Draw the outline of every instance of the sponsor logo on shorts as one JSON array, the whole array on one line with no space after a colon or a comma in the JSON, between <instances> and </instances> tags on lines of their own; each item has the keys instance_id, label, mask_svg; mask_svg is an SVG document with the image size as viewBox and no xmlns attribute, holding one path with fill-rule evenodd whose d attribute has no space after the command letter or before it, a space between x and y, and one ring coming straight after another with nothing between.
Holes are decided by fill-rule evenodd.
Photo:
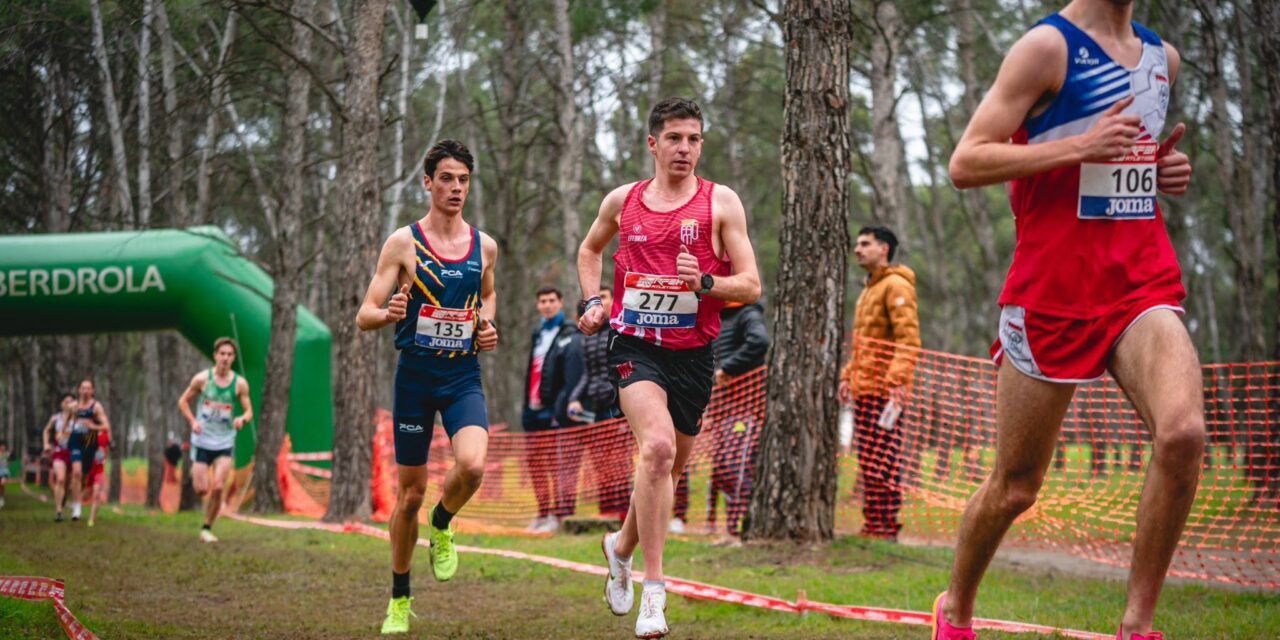
<instances>
[{"instance_id":1,"label":"sponsor logo on shorts","mask_svg":"<svg viewBox=\"0 0 1280 640\"><path fill-rule=\"evenodd\" d=\"M625 380L629 379L634 374L634 366L632 362L628 361L615 366L620 379Z\"/></svg>"},{"instance_id":2,"label":"sponsor logo on shorts","mask_svg":"<svg viewBox=\"0 0 1280 640\"><path fill-rule=\"evenodd\" d=\"M402 423L398 423L398 430L403 433L423 433L425 428L421 425Z\"/></svg>"},{"instance_id":3,"label":"sponsor logo on shorts","mask_svg":"<svg viewBox=\"0 0 1280 640\"><path fill-rule=\"evenodd\" d=\"M1024 373L1031 375L1042 375L1040 368L1036 362L1029 343L1026 331L1025 309L1015 305L1007 305L1002 310L999 329L999 336L1004 356L1010 358L1016 367Z\"/></svg>"}]
</instances>

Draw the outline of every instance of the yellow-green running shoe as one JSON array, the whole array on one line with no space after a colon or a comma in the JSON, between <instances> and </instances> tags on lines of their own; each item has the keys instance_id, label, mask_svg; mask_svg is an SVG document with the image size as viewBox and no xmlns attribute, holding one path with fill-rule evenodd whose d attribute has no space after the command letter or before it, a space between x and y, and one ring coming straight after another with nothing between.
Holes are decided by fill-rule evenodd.
<instances>
[{"instance_id":1,"label":"yellow-green running shoe","mask_svg":"<svg viewBox=\"0 0 1280 640\"><path fill-rule=\"evenodd\" d=\"M381 634L407 633L409 630L409 616L418 617L411 610L413 598L409 596L392 598L389 602L385 619L381 628Z\"/></svg>"},{"instance_id":2,"label":"yellow-green running shoe","mask_svg":"<svg viewBox=\"0 0 1280 640\"><path fill-rule=\"evenodd\" d=\"M429 556L435 578L439 581L448 581L455 575L458 565L458 558L454 543L454 533L451 528L444 530L438 529L431 524L435 508L434 505L428 514L429 530Z\"/></svg>"}]
</instances>

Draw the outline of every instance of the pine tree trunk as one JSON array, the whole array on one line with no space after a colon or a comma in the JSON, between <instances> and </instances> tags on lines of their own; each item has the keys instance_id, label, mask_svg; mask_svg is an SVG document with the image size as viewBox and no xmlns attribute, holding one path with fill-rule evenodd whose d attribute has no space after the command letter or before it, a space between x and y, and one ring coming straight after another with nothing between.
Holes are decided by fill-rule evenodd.
<instances>
[{"instance_id":1,"label":"pine tree trunk","mask_svg":"<svg viewBox=\"0 0 1280 640\"><path fill-rule=\"evenodd\" d=\"M196 174L196 205L191 224L206 224L211 201L211 188L212 158L217 149L218 129L218 114L227 100L227 83L226 64L236 37L238 22L238 13L232 9L227 14L216 63L204 72L208 75L210 88L209 109L206 119L200 156Z\"/></svg>"},{"instance_id":2,"label":"pine tree trunk","mask_svg":"<svg viewBox=\"0 0 1280 640\"><path fill-rule=\"evenodd\" d=\"M348 71L345 89L339 181L339 207L335 214L335 237L344 239L336 245L339 268L334 269L335 313L338 319L333 336L336 363L333 479L326 521L336 521L367 517L370 512L370 490L375 389L375 358L378 340L387 339L385 332L361 332L353 322L377 258L381 213L377 150L380 131L379 88L387 0L358 0L354 3L352 38L345 55Z\"/></svg>"},{"instance_id":3,"label":"pine tree trunk","mask_svg":"<svg viewBox=\"0 0 1280 640\"><path fill-rule=\"evenodd\" d=\"M258 426L252 483L254 494L252 510L258 513L280 512L284 507L276 474L276 460L284 439L289 402L297 325L297 308L301 291L301 239L304 198L305 145L311 77L304 65L310 61L312 32L301 20L293 20L291 48L297 60L288 70L286 108L282 130L284 137L282 164L283 203L272 232L272 269L274 277L271 329L260 419ZM310 20L314 13L315 0L293 0L291 14Z\"/></svg>"},{"instance_id":4,"label":"pine tree trunk","mask_svg":"<svg viewBox=\"0 0 1280 640\"><path fill-rule=\"evenodd\" d=\"M394 125L394 139L392 149L392 184L390 191L391 202L387 210L386 221L383 235L389 237L397 227L404 207L405 188L416 182L417 172L412 171L405 175L405 132L407 120L409 116L409 83L414 36L413 31L412 8L405 4L403 8L404 16L394 8L390 11L400 32L400 48L396 108L398 117Z\"/></svg>"},{"instance_id":5,"label":"pine tree trunk","mask_svg":"<svg viewBox=\"0 0 1280 640\"><path fill-rule=\"evenodd\" d=\"M872 213L878 223L891 226L901 241L906 237L906 197L903 176L899 171L905 157L896 114L897 98L896 82L902 25L902 21L895 3L889 0L874 0L874 24L871 46L872 130L873 138L873 177L876 205Z\"/></svg>"},{"instance_id":6,"label":"pine tree trunk","mask_svg":"<svg viewBox=\"0 0 1280 640\"><path fill-rule=\"evenodd\" d=\"M668 13L667 0L657 0L654 7L648 15L648 23L650 30L650 46L648 66L648 104L642 106L642 115L646 117L650 109L663 98L662 86L665 74L666 37L668 22Z\"/></svg>"},{"instance_id":7,"label":"pine tree trunk","mask_svg":"<svg viewBox=\"0 0 1280 640\"><path fill-rule=\"evenodd\" d=\"M1269 0L1253 0L1254 12L1259 40L1260 69L1264 72L1267 97L1267 109L1271 174L1270 178L1273 197L1280 192L1280 4ZM1276 276L1280 280L1280 206L1275 206L1272 212L1272 228L1276 254ZM1280 313L1273 317L1273 358L1280 360ZM1280 305L1280 290L1276 302Z\"/></svg>"},{"instance_id":8,"label":"pine tree trunk","mask_svg":"<svg viewBox=\"0 0 1280 640\"><path fill-rule=\"evenodd\" d=\"M108 131L111 147L113 171L115 178L115 203L126 218L132 218L132 200L128 177L128 166L124 142L124 135L119 106L115 96L113 81L105 45L102 15L99 0L90 0L93 28L93 50L102 76L103 102L108 122Z\"/></svg>"},{"instance_id":9,"label":"pine tree trunk","mask_svg":"<svg viewBox=\"0 0 1280 640\"><path fill-rule=\"evenodd\" d=\"M173 35L164 2L160 2L155 5L157 34L160 40L163 104L165 113L164 123L167 139L166 147L168 164L166 168L168 179L169 222L172 226L181 228L191 224L191 214L184 186L185 182L183 155L184 119L179 116L177 106L178 95L176 83L176 67Z\"/></svg>"},{"instance_id":10,"label":"pine tree trunk","mask_svg":"<svg viewBox=\"0 0 1280 640\"><path fill-rule=\"evenodd\" d=\"M576 103L574 60L571 19L568 0L554 0L557 50L559 61L557 78L559 127L561 151L558 158L558 175L557 190L562 226L562 248L565 258L565 265L575 265L581 237L581 226L578 206L580 197L584 144ZM560 274L561 288L568 305L577 300L578 284L576 269L566 266Z\"/></svg>"},{"instance_id":11,"label":"pine tree trunk","mask_svg":"<svg viewBox=\"0 0 1280 640\"><path fill-rule=\"evenodd\" d=\"M841 0L787 0L784 29L787 80L781 160L783 183L783 214L773 333L776 337L769 374L766 426L762 432L746 534L752 539L788 539L810 542L833 538L837 472L836 461L839 404L837 399L848 249L848 174L850 169L848 64L851 20L849 3Z\"/></svg>"}]
</instances>

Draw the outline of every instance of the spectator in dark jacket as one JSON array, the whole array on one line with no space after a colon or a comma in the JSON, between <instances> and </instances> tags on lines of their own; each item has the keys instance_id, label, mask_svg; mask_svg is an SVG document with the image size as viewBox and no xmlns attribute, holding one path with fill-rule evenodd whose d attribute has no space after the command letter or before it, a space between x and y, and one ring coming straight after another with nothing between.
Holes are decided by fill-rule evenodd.
<instances>
[{"instance_id":1,"label":"spectator in dark jacket","mask_svg":"<svg viewBox=\"0 0 1280 640\"><path fill-rule=\"evenodd\" d=\"M528 528L532 531L554 531L558 525L555 521L552 486L555 469L555 436L549 432L553 426L554 408L544 403L542 391L545 362L554 345L577 331L573 324L564 322L563 301L561 293L553 287L545 286L536 291L536 304L542 321L533 329L524 390L524 409L522 417L523 428L526 433L526 466L538 505L538 516Z\"/></svg>"},{"instance_id":2,"label":"spectator in dark jacket","mask_svg":"<svg viewBox=\"0 0 1280 640\"><path fill-rule=\"evenodd\" d=\"M708 497L708 524L714 524L716 504L719 494L724 493L726 504L726 522L729 532L736 534L738 522L745 511L754 461L754 447L759 435L763 407L743 405L744 398L734 398L714 403L717 410L724 411L710 423L713 452L711 485ZM721 391L733 385L736 378L750 373L764 365L770 342L762 307L758 302L748 305L728 302L721 312L721 332L714 344L717 357L715 384ZM674 507L674 517L668 529L676 533L683 532L687 518L689 498L688 473L686 469L677 486Z\"/></svg>"},{"instance_id":3,"label":"spectator in dark jacket","mask_svg":"<svg viewBox=\"0 0 1280 640\"><path fill-rule=\"evenodd\" d=\"M574 329L563 333L552 344L544 359L540 392L541 404L552 411L552 429L554 444L551 469L554 487L553 493L554 501L550 518L544 525L543 531L554 532L560 521L575 514L579 475L585 443L581 426L585 423L579 417L569 416L569 395L583 378L584 361L581 334Z\"/></svg>"},{"instance_id":4,"label":"spectator in dark jacket","mask_svg":"<svg viewBox=\"0 0 1280 640\"><path fill-rule=\"evenodd\" d=\"M766 357L770 342L762 305L758 303L746 305L730 302L725 305L721 312L721 332L714 344L719 365L715 373L717 384L723 384L738 376L744 375L765 364Z\"/></svg>"}]
</instances>

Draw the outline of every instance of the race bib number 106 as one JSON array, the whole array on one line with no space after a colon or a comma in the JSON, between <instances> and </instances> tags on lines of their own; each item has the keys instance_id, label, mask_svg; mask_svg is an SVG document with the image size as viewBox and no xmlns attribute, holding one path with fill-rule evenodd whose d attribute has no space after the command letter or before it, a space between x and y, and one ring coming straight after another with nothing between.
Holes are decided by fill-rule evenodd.
<instances>
[{"instance_id":1,"label":"race bib number 106","mask_svg":"<svg viewBox=\"0 0 1280 640\"><path fill-rule=\"evenodd\" d=\"M1115 220L1151 219L1155 217L1157 173L1156 158L1158 143L1154 141L1143 141L1137 143L1125 156L1104 163L1085 163L1081 165L1078 214L1079 219Z\"/></svg>"},{"instance_id":2,"label":"race bib number 106","mask_svg":"<svg viewBox=\"0 0 1280 640\"><path fill-rule=\"evenodd\" d=\"M693 328L696 324L698 305L698 297L676 276L659 276L627 272L624 282L622 321L625 325L643 328Z\"/></svg>"}]
</instances>

